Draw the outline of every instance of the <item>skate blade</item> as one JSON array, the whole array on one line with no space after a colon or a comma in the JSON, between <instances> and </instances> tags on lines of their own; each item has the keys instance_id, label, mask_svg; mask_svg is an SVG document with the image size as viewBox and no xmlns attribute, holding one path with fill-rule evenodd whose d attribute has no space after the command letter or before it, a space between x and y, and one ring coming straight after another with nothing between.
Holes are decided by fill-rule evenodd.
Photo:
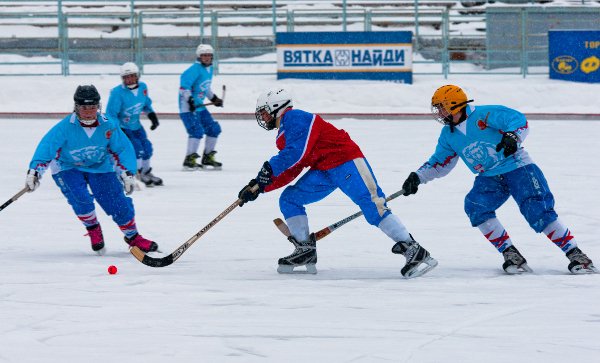
<instances>
[{"instance_id":1,"label":"skate blade","mask_svg":"<svg viewBox=\"0 0 600 363\"><path fill-rule=\"evenodd\" d=\"M184 166L182 169L182 171L187 171L189 172L202 170L202 167L190 167Z\"/></svg>"},{"instance_id":2,"label":"skate blade","mask_svg":"<svg viewBox=\"0 0 600 363\"><path fill-rule=\"evenodd\" d=\"M203 169L203 170L208 171L221 171L222 169L222 167L214 167L209 165L205 165Z\"/></svg>"},{"instance_id":3,"label":"skate blade","mask_svg":"<svg viewBox=\"0 0 600 363\"><path fill-rule=\"evenodd\" d=\"M299 270L295 271L294 268L297 267L302 267L300 266L282 265L278 265L278 267L277 272L281 274L317 274L317 270L315 264L308 264L304 266L306 266L306 270Z\"/></svg>"},{"instance_id":4,"label":"skate blade","mask_svg":"<svg viewBox=\"0 0 600 363\"><path fill-rule=\"evenodd\" d=\"M533 273L533 270L526 264L524 264L519 267L512 265L506 268L505 271L506 273L511 275L525 273Z\"/></svg>"},{"instance_id":5,"label":"skate blade","mask_svg":"<svg viewBox=\"0 0 600 363\"><path fill-rule=\"evenodd\" d=\"M411 270L407 272L404 276L405 279L409 279L419 277L425 274L434 268L438 265L438 261L431 257L427 257L426 259L422 261L423 262Z\"/></svg>"},{"instance_id":6,"label":"skate blade","mask_svg":"<svg viewBox=\"0 0 600 363\"><path fill-rule=\"evenodd\" d=\"M590 274L599 273L598 269L593 266L589 266L586 268L580 266L580 267L572 269L570 272L573 274L579 275Z\"/></svg>"},{"instance_id":7,"label":"skate blade","mask_svg":"<svg viewBox=\"0 0 600 363\"><path fill-rule=\"evenodd\" d=\"M105 255L107 251L106 252L106 247L103 247L102 249L95 251L94 252L99 256L103 256Z\"/></svg>"}]
</instances>

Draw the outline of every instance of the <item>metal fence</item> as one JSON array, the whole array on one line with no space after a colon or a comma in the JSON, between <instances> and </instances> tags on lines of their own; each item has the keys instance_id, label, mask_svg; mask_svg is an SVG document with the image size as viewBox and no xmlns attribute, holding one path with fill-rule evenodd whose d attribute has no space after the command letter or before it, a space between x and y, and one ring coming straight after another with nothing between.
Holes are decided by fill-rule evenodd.
<instances>
[{"instance_id":1,"label":"metal fence","mask_svg":"<svg viewBox=\"0 0 600 363\"><path fill-rule=\"evenodd\" d=\"M85 67L90 64L111 66L100 72L106 75L116 71L115 65L128 61L135 61L146 74L172 74L171 69L152 66L162 64L188 63L194 60L194 49L199 42L210 43L216 49L215 70L221 74L272 74L276 73L274 34L278 32L309 31L317 28L335 31L412 30L414 34L414 73L438 75L473 73L520 73L524 75L547 71L547 66L531 71L531 67L543 65L543 54L547 51L546 30L558 28L552 25L540 25L544 18L534 16L541 11L539 7L512 8L504 10L473 6L487 1L390 1L386 0L298 1L271 0L240 2L221 0L63 0L53 1L32 0L28 1L0 1L0 6L14 5L14 11L0 11L0 29L7 29L0 38L0 75L77 74L99 72L97 67ZM584 17L577 16L582 10L591 15L591 19L600 19L600 7L554 7L552 11L576 22ZM502 38L506 44L498 47L494 41L498 28L509 26L510 36ZM514 3L538 3L530 0L505 0ZM26 3L32 5L30 9L22 8ZM503 18L490 15L502 13ZM244 65L243 71L234 65ZM589 27L590 22L579 21ZM590 0L581 0L584 5Z\"/></svg>"}]
</instances>

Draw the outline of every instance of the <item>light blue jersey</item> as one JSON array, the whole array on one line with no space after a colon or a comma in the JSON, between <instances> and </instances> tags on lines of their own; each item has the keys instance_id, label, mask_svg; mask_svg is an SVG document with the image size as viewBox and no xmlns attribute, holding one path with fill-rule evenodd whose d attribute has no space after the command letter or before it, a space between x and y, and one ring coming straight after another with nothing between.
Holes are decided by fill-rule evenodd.
<instances>
[{"instance_id":1,"label":"light blue jersey","mask_svg":"<svg viewBox=\"0 0 600 363\"><path fill-rule=\"evenodd\" d=\"M50 165L54 174L64 170L75 169L91 173L105 173L114 171L121 172L127 170L134 174L136 173L136 158L132 144L118 125L118 122L114 119L98 114L98 125L94 127L82 127L76 116L73 112L49 130L39 143L28 168L37 170L41 176Z\"/></svg>"},{"instance_id":2,"label":"light blue jersey","mask_svg":"<svg viewBox=\"0 0 600 363\"><path fill-rule=\"evenodd\" d=\"M121 128L132 130L137 130L141 128L140 118L141 112L149 113L154 112L152 105L152 101L148 94L148 90L147 85L143 82L139 82L138 88L131 90L122 84L112 89L110 95L106 110L106 114L110 117L119 120L119 124Z\"/></svg>"},{"instance_id":3,"label":"light blue jersey","mask_svg":"<svg viewBox=\"0 0 600 363\"><path fill-rule=\"evenodd\" d=\"M188 100L190 96L193 96L196 107L200 110L204 109L203 103L205 98L211 99L214 95L211 90L211 86L213 74L213 66L205 67L198 60L182 73L180 77L179 102L179 109L181 113L191 112L189 107Z\"/></svg>"},{"instance_id":4,"label":"light blue jersey","mask_svg":"<svg viewBox=\"0 0 600 363\"><path fill-rule=\"evenodd\" d=\"M450 126L444 126L441 132L435 152L427 162L416 171L422 184L432 180L445 176L453 169L459 156L473 173L485 176L494 176L506 173L526 165L533 163L527 152L522 148L521 144L529 133L528 123L524 115L518 111L499 105L475 106L467 105L467 119L454 127L453 133ZM496 146L502 140L503 132L513 131L519 137L518 150L513 154L505 158L502 151L496 153Z\"/></svg>"}]
</instances>

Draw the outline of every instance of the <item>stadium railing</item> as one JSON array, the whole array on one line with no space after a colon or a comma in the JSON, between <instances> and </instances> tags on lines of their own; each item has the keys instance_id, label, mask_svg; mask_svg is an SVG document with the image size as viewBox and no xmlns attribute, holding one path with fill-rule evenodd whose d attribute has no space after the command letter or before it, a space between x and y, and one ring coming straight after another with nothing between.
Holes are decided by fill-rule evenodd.
<instances>
[{"instance_id":1,"label":"stadium railing","mask_svg":"<svg viewBox=\"0 0 600 363\"><path fill-rule=\"evenodd\" d=\"M152 65L167 63L189 63L198 42L210 43L216 48L215 69L222 74L239 74L236 65L246 64L243 74L274 74L276 69L274 55L274 34L279 31L304 31L316 28L338 31L410 30L414 32L414 74L429 75L471 73L497 74L502 73L531 74L530 66L537 66L546 49L538 44L530 50L520 42L513 47L501 50L488 49L486 42L486 1L412 1L362 0L315 1L256 0L243 2L227 0L71 0L45 1L41 0L9 1L0 0L0 30L0 58L0 75L67 74L89 73L84 65L93 64L106 66L102 73L114 73L124 61L136 61L146 73L165 73L164 66L160 71ZM504 0L493 4L536 4L552 2L552 0ZM494 58L495 52L512 53L520 60L519 64ZM600 7L593 7L590 0L572 0L574 4L590 5L587 10L600 13ZM246 30L236 34L234 30L241 27ZM522 33L522 38L529 39L529 34ZM522 11L533 11L534 7Z\"/></svg>"}]
</instances>

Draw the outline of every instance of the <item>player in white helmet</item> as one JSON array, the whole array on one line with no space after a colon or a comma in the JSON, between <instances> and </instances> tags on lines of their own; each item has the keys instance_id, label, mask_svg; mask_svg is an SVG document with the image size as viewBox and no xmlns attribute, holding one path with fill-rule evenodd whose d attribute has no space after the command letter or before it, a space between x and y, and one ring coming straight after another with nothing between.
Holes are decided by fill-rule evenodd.
<instances>
[{"instance_id":1,"label":"player in white helmet","mask_svg":"<svg viewBox=\"0 0 600 363\"><path fill-rule=\"evenodd\" d=\"M276 145L280 152L264 163L256 178L252 179L237 195L242 201L240 206L257 198L259 194L274 190L292 182L305 168L310 168L295 184L289 186L282 192L279 202L280 207L291 233L290 241L294 244L295 249L291 255L278 259L278 273L294 273L294 269L299 266L306 266L306 272L316 273L317 256L315 234L309 232L308 218L305 206L323 199L338 188L360 207L369 224L376 226L395 242L391 252L405 256L406 264L401 269L401 274L408 278L420 276L437 266L437 261L431 257L428 251L415 241L397 216L387 207L385 197L367 160L358 146L344 130L338 129L316 114L294 109L291 95L285 89L273 89L265 92L258 97L255 112L256 119L259 125L267 130L277 129Z\"/></svg>"},{"instance_id":2,"label":"player in white helmet","mask_svg":"<svg viewBox=\"0 0 600 363\"><path fill-rule=\"evenodd\" d=\"M153 146L149 139L140 119L141 114L145 112L151 123L150 130L155 130L159 125L159 121L157 116L152 107L152 101L149 95L146 83L139 81L140 77L139 69L135 63L127 62L122 65L120 69L120 75L123 82L111 90L106 112L109 117L113 117L118 120L121 128L129 138L133 145L136 152L138 176L141 181L148 187L164 185L162 179L153 174L151 164L151 159L153 155Z\"/></svg>"},{"instance_id":3,"label":"player in white helmet","mask_svg":"<svg viewBox=\"0 0 600 363\"><path fill-rule=\"evenodd\" d=\"M179 102L180 117L188 134L186 156L183 163L184 170L198 170L209 166L215 169L220 169L223 165L215 159L217 139L221 132L221 127L213 118L211 114L204 105L206 98L216 107L223 107L223 100L213 93L211 89L213 74L213 64L214 51L213 46L206 44L199 44L196 50L196 62L184 71L180 77ZM200 140L206 135L204 150L201 163L197 163Z\"/></svg>"}]
</instances>

